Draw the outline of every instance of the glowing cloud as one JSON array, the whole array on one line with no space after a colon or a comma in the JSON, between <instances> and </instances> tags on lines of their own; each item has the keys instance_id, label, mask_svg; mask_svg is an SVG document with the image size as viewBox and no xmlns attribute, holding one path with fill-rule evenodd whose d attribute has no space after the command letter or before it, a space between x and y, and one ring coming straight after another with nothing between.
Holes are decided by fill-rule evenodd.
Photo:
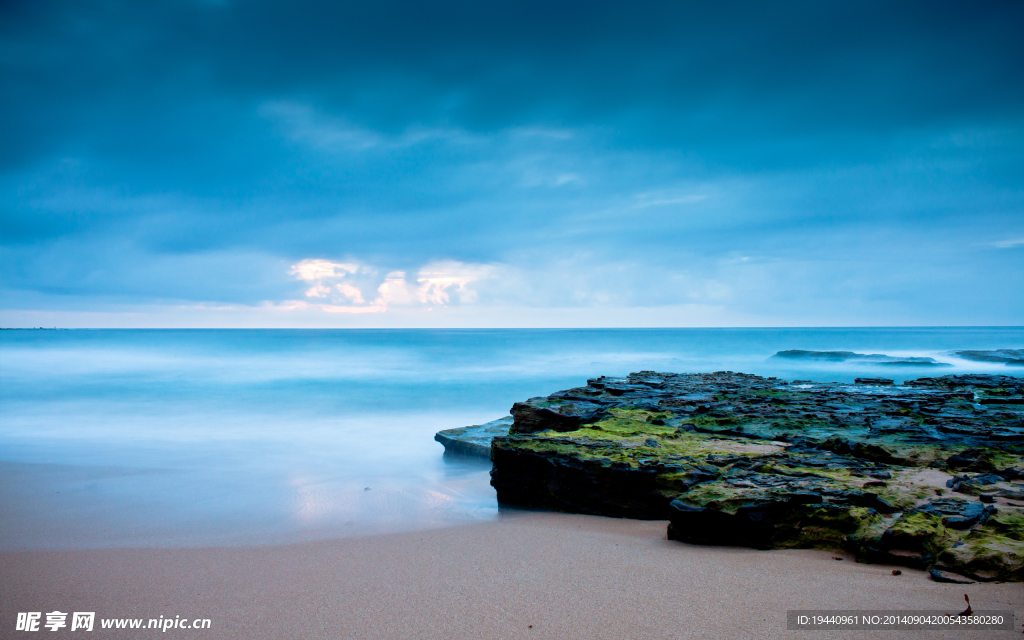
<instances>
[{"instance_id":1,"label":"glowing cloud","mask_svg":"<svg viewBox=\"0 0 1024 640\"><path fill-rule=\"evenodd\" d=\"M320 259L306 259L292 266L289 273L297 279L312 284L305 292L306 298L321 298L324 302L314 304L289 302L292 308L299 309L318 308L329 313L369 313L386 311L388 307L447 306L456 301L462 305L477 302L478 293L470 284L495 277L498 269L491 265L461 263L456 261L437 261L425 265L417 272L414 280L407 277L406 271L390 271L376 288L376 297L368 303L363 293L378 270L355 263L338 263Z\"/></svg>"},{"instance_id":2,"label":"glowing cloud","mask_svg":"<svg viewBox=\"0 0 1024 640\"><path fill-rule=\"evenodd\" d=\"M488 265L468 264L452 261L444 261L427 265L420 270L417 280L419 287L417 292L420 302L442 305L448 304L452 293L458 295L460 303L474 303L477 298L477 291L468 288L469 283L494 277L496 272L495 267Z\"/></svg>"},{"instance_id":3,"label":"glowing cloud","mask_svg":"<svg viewBox=\"0 0 1024 640\"><path fill-rule=\"evenodd\" d=\"M296 276L299 280L312 281L338 277L342 277L347 274L355 273L358 269L360 265L348 263L336 263L320 259L307 259L296 264L291 267L289 274Z\"/></svg>"},{"instance_id":4,"label":"glowing cloud","mask_svg":"<svg viewBox=\"0 0 1024 640\"><path fill-rule=\"evenodd\" d=\"M386 306L390 304L406 306L414 304L417 300L416 292L405 279L405 272L397 271L388 274L385 280L378 288L378 301Z\"/></svg>"}]
</instances>

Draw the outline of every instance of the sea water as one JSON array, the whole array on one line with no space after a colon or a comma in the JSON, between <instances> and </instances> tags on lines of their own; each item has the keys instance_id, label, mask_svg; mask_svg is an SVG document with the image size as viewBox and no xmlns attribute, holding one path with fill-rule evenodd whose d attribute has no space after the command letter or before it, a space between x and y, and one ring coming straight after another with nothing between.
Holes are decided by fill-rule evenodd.
<instances>
[{"instance_id":1,"label":"sea water","mask_svg":"<svg viewBox=\"0 0 1024 640\"><path fill-rule=\"evenodd\" d=\"M429 528L493 519L499 515L486 460L446 459L432 435L442 429L482 423L507 414L513 402L585 383L587 378L643 370L694 372L729 370L778 377L850 382L857 376L884 376L898 381L926 375L977 372L1024 375L1023 371L998 364L969 362L948 355L951 350L1024 347L1024 328L884 328L880 329L475 330L25 330L0 332L0 550L136 546L197 546L271 543ZM900 356L929 356L952 365L941 369L904 368L867 363L819 363L781 360L770 356L786 349L839 350Z\"/></svg>"}]
</instances>

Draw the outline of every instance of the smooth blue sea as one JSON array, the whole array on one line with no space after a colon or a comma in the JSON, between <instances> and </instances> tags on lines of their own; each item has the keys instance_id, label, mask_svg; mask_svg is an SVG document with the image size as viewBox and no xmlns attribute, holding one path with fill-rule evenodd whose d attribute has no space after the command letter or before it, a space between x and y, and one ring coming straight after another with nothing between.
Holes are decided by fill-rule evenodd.
<instances>
[{"instance_id":1,"label":"smooth blue sea","mask_svg":"<svg viewBox=\"0 0 1024 640\"><path fill-rule=\"evenodd\" d=\"M1024 328L889 328L875 329L494 330L0 330L0 550L65 548L260 544L439 527L499 517L486 461L446 460L433 436L437 430L485 422L507 414L513 402L582 384L590 377L644 370L691 372L730 370L778 377L850 382L856 376L883 376L896 379L970 372L1024 374L999 364L973 363L948 356L951 350L1024 347ZM810 364L770 358L785 349L834 350L934 357L954 366L935 371L866 364Z\"/></svg>"}]
</instances>

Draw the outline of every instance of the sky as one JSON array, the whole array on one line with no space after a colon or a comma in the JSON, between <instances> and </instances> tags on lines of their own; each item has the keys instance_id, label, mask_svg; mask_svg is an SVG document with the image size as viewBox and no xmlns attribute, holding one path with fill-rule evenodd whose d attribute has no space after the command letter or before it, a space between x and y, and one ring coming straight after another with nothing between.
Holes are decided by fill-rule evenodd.
<instances>
[{"instance_id":1,"label":"sky","mask_svg":"<svg viewBox=\"0 0 1024 640\"><path fill-rule=\"evenodd\" d=\"M513 2L265 0L1 0L0 25L0 327L521 327L1023 325L1024 302L1024 4L1017 2L613 2Z\"/></svg>"}]
</instances>

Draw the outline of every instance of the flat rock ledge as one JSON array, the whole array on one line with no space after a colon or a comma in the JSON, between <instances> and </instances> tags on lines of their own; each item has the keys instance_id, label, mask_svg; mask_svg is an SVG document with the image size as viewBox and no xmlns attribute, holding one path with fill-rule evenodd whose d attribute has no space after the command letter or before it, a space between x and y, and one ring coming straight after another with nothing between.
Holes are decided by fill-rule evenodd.
<instances>
[{"instance_id":1,"label":"flat rock ledge","mask_svg":"<svg viewBox=\"0 0 1024 640\"><path fill-rule=\"evenodd\" d=\"M599 377L580 387L514 404L511 418L475 427L475 452L491 436L492 482L501 504L621 517L669 520L668 538L689 543L771 548L847 549L862 561L891 563L927 569L935 579L1023 581L1024 572L1024 378L989 375L946 376L911 380L898 387L889 380L862 379L860 384L793 382L739 373L679 374L644 371L621 378ZM509 433L487 436L487 431L507 427Z\"/></svg>"},{"instance_id":2,"label":"flat rock ledge","mask_svg":"<svg viewBox=\"0 0 1024 640\"><path fill-rule=\"evenodd\" d=\"M443 445L445 449L445 455L477 457L486 459L490 459L492 441L495 437L508 435L510 428L513 423L513 416L508 416L480 425L473 425L465 427L443 430L435 434L435 440Z\"/></svg>"}]
</instances>

